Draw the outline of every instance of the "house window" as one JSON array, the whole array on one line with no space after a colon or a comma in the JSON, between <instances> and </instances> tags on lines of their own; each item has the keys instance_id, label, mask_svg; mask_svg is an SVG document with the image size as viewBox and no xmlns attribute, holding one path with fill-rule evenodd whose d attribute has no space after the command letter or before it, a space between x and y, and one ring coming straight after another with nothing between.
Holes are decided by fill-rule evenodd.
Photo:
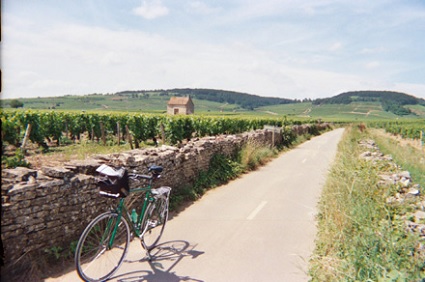
<instances>
[{"instance_id":1,"label":"house window","mask_svg":"<svg viewBox=\"0 0 425 282\"><path fill-rule=\"evenodd\" d=\"M174 115L178 114L179 113L179 109L177 108L175 108L174 111Z\"/></svg>"}]
</instances>

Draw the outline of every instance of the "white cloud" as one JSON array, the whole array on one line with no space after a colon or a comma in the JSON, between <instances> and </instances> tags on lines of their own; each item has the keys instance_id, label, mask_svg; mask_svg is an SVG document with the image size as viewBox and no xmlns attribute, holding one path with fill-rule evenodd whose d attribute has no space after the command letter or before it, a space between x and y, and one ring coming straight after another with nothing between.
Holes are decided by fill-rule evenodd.
<instances>
[{"instance_id":1,"label":"white cloud","mask_svg":"<svg viewBox=\"0 0 425 282\"><path fill-rule=\"evenodd\" d=\"M139 7L133 9L133 12L137 15L141 16L147 19L153 19L167 15L169 13L169 9L165 6L163 5L161 0L144 0Z\"/></svg>"},{"instance_id":2,"label":"white cloud","mask_svg":"<svg viewBox=\"0 0 425 282\"><path fill-rule=\"evenodd\" d=\"M343 46L344 45L340 42L336 42L330 46L329 50L332 51L336 51L342 48Z\"/></svg>"},{"instance_id":3,"label":"white cloud","mask_svg":"<svg viewBox=\"0 0 425 282\"><path fill-rule=\"evenodd\" d=\"M360 50L360 54L377 54L382 53L386 51L385 48L381 47L376 47L372 48L368 47L366 47Z\"/></svg>"},{"instance_id":4,"label":"white cloud","mask_svg":"<svg viewBox=\"0 0 425 282\"><path fill-rule=\"evenodd\" d=\"M382 65L377 61L373 61L366 63L365 66L367 69L372 69L380 67Z\"/></svg>"},{"instance_id":5,"label":"white cloud","mask_svg":"<svg viewBox=\"0 0 425 282\"><path fill-rule=\"evenodd\" d=\"M220 9L221 8L214 7L209 5L202 1L200 1L194 0L196 1L191 1L188 5L189 11L192 12L200 14L206 14L204 15L212 14L219 11Z\"/></svg>"},{"instance_id":6,"label":"white cloud","mask_svg":"<svg viewBox=\"0 0 425 282\"><path fill-rule=\"evenodd\" d=\"M115 31L105 28L76 25L64 25L39 33L34 37L31 32L20 34L22 40L27 43L17 49L10 45L4 50L10 55L4 59L5 66L21 69L21 75L17 77L9 72L4 72L4 94L15 93L28 96L51 96L69 94L106 93L128 89L162 89L188 87L221 89L237 91L260 95L290 98L309 98L328 97L348 90L371 89L388 86L389 91L392 85L372 77L366 79L359 75L347 74L319 69L307 64L296 61L286 61L276 60L276 54L271 51L265 51L243 41L236 41L230 44L218 43L186 42L133 30ZM379 67L378 61L371 61L366 66ZM422 90L420 85L416 87L408 86L410 90ZM23 77L25 81L25 87L22 83Z\"/></svg>"},{"instance_id":7,"label":"white cloud","mask_svg":"<svg viewBox=\"0 0 425 282\"><path fill-rule=\"evenodd\" d=\"M106 66L112 66L117 65L125 63L124 62L121 55L120 54L113 51L110 51L105 54L104 54L100 60L101 64L105 65Z\"/></svg>"}]
</instances>

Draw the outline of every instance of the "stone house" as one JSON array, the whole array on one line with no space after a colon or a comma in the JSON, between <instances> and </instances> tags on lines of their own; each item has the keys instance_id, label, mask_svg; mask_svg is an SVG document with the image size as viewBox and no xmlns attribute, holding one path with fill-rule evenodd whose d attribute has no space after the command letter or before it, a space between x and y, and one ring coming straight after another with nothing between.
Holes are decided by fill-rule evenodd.
<instances>
[{"instance_id":1,"label":"stone house","mask_svg":"<svg viewBox=\"0 0 425 282\"><path fill-rule=\"evenodd\" d=\"M194 112L194 104L191 98L189 96L187 97L171 97L167 105L167 114L175 115L178 114L186 114L186 115L195 113Z\"/></svg>"}]
</instances>

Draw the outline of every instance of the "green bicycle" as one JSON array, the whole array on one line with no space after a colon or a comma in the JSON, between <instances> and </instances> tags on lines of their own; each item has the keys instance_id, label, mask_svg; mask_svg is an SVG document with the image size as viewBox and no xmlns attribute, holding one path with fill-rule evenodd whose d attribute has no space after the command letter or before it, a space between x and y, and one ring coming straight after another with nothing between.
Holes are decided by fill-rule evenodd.
<instances>
[{"instance_id":1,"label":"green bicycle","mask_svg":"<svg viewBox=\"0 0 425 282\"><path fill-rule=\"evenodd\" d=\"M168 218L169 199L171 187L152 188L152 182L159 177L164 168L155 165L148 168L151 175L135 174L130 174L123 168L116 170L106 165L102 165L96 170L104 177L98 182L101 196L118 199L118 204L116 208L98 216L90 222L83 232L76 247L75 258L76 269L80 277L86 281L103 281L109 278L120 266L124 260L130 242L133 234L141 240L141 244L147 252L148 259L151 259L150 252L160 240ZM138 213L134 208L130 213L125 202L125 197L131 193L139 192L145 192L144 200ZM138 180L148 180L148 184L144 187L129 189L129 179Z\"/></svg>"}]
</instances>

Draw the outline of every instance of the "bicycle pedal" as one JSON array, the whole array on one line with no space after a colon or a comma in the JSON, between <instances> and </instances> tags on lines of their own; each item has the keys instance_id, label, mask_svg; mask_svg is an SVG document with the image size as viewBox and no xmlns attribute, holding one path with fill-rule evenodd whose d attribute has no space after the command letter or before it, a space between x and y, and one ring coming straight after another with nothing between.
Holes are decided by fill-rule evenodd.
<instances>
[{"instance_id":1,"label":"bicycle pedal","mask_svg":"<svg viewBox=\"0 0 425 282\"><path fill-rule=\"evenodd\" d=\"M156 227L158 225L158 221L156 220L149 220L148 225L152 227Z\"/></svg>"}]
</instances>

